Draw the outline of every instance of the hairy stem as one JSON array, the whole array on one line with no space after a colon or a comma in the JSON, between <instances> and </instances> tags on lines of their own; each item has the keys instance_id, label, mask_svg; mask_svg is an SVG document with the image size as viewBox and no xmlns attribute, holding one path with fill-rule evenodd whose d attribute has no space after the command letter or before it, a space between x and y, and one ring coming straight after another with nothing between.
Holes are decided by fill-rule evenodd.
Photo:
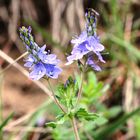
<instances>
[{"instance_id":1,"label":"hairy stem","mask_svg":"<svg viewBox=\"0 0 140 140\"><path fill-rule=\"evenodd\" d=\"M48 78L47 82L48 80L48 84L52 93L53 97L55 102L61 110L65 113L67 112L63 109L63 107L62 106L57 99L54 92L50 82Z\"/></svg>"},{"instance_id":2,"label":"hairy stem","mask_svg":"<svg viewBox=\"0 0 140 140\"><path fill-rule=\"evenodd\" d=\"M71 120L73 129L75 136L75 140L80 140L80 139L77 126L76 123L76 121L74 117L72 117Z\"/></svg>"}]
</instances>

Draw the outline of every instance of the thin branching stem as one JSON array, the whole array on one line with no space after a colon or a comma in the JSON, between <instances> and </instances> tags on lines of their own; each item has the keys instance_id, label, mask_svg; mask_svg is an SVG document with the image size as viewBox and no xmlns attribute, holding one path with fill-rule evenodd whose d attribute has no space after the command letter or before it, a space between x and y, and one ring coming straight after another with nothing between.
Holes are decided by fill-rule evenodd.
<instances>
[{"instance_id":1,"label":"thin branching stem","mask_svg":"<svg viewBox=\"0 0 140 140\"><path fill-rule=\"evenodd\" d=\"M76 121L74 117L71 118L72 125L74 132L75 136L75 140L80 140L79 134L78 133L78 129L76 123ZM56 103L61 110L65 113L67 113L63 108L57 99L54 92L50 82L48 78L47 82L48 80L48 84L50 88L50 89L52 92L52 94L54 98L55 103Z\"/></svg>"},{"instance_id":2,"label":"thin branching stem","mask_svg":"<svg viewBox=\"0 0 140 140\"><path fill-rule=\"evenodd\" d=\"M81 76L81 81L79 89L77 98L76 105L76 107L81 97L82 92L82 88L84 80L84 73L82 71Z\"/></svg>"},{"instance_id":3,"label":"thin branching stem","mask_svg":"<svg viewBox=\"0 0 140 140\"><path fill-rule=\"evenodd\" d=\"M84 79L84 74L86 71L86 60L83 65L83 71L81 71L81 81L78 93L76 104L75 106L77 106L78 103L80 99L82 94L82 90Z\"/></svg>"},{"instance_id":4,"label":"thin branching stem","mask_svg":"<svg viewBox=\"0 0 140 140\"><path fill-rule=\"evenodd\" d=\"M77 126L76 121L74 117L72 117L71 120L72 125L75 136L75 140L80 140L80 139Z\"/></svg>"},{"instance_id":5,"label":"thin branching stem","mask_svg":"<svg viewBox=\"0 0 140 140\"><path fill-rule=\"evenodd\" d=\"M56 97L53 89L49 80L48 78L47 82L48 80L48 84L52 93L53 97L55 102L62 111L66 114L66 112L63 108L61 104L59 102Z\"/></svg>"}]
</instances>

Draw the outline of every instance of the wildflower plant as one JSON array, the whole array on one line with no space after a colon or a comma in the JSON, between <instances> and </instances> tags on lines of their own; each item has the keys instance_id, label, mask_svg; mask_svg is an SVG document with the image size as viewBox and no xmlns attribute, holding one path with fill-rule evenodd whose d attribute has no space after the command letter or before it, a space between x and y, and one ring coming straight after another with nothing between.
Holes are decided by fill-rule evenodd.
<instances>
[{"instance_id":1,"label":"wildflower plant","mask_svg":"<svg viewBox=\"0 0 140 140\"><path fill-rule=\"evenodd\" d=\"M57 89L56 93L54 93L54 89L52 87L50 82L49 81L50 77L52 79L57 79L60 74L61 74L62 70L59 66L60 61L55 54L51 54L50 51L46 51L46 45L39 47L35 41L31 33L31 27L29 26L28 28L24 27L24 26L19 29L20 33L20 37L21 39L24 43L28 52L28 56L25 60L25 62L24 66L28 68L31 72L29 74L30 79L34 80L38 80L42 78L44 78L47 80L56 104L57 104L61 111L59 115L56 117L56 121L47 123L46 125L54 128L61 124L61 125L66 121L70 120L71 123L74 131L75 137L76 140L80 140L80 137L78 131L77 121L82 121L83 119L87 121L93 121L102 120L98 118L105 118L100 114L98 114L94 112L88 112L87 108L83 108L80 104L80 100L82 95L82 88L84 81L84 74L90 66L93 70L100 71L102 70L97 62L101 62L105 63L100 53L104 50L104 46L101 44L96 32L96 26L98 13L97 13L92 9L87 9L85 14L86 20L86 27L84 31L78 36L77 37L72 39L71 42L74 45L72 50L70 54L67 58L67 62L66 65L69 65L76 61L77 61L80 67L81 73L81 81L80 86L77 81L78 80L75 80L71 77L69 77L67 81L63 84L60 84ZM95 58L96 55L96 60Z\"/></svg>"}]
</instances>

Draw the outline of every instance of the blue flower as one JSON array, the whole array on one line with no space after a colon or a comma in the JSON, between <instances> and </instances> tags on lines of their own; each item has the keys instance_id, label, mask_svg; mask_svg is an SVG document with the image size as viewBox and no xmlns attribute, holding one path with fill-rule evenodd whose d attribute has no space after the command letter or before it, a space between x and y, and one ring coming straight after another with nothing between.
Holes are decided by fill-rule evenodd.
<instances>
[{"instance_id":1,"label":"blue flower","mask_svg":"<svg viewBox=\"0 0 140 140\"><path fill-rule=\"evenodd\" d=\"M68 65L72 63L76 60L80 60L81 59L85 56L87 62L86 64L90 66L94 69L98 71L99 71L102 69L97 65L97 61L96 63L93 57L90 57L95 54L97 56L98 60L99 61L105 63L105 62L102 57L100 51L101 53L104 49L104 46L100 43L100 39L99 38L96 34L96 18L92 15L86 13L85 15L89 17L87 19L86 30L82 32L79 36L71 40L71 43L74 44L73 48L70 55L67 57L67 61L69 61L65 64Z\"/></svg>"},{"instance_id":2,"label":"blue flower","mask_svg":"<svg viewBox=\"0 0 140 140\"><path fill-rule=\"evenodd\" d=\"M26 67L30 67L28 68L32 67L32 65L37 63L37 59L31 54L30 53L25 61L26 63L23 65Z\"/></svg>"},{"instance_id":3,"label":"blue flower","mask_svg":"<svg viewBox=\"0 0 140 140\"><path fill-rule=\"evenodd\" d=\"M35 64L32 69L34 69L32 71L29 75L30 79L35 80L39 80L40 79L46 74L46 70L43 64L39 62L40 63Z\"/></svg>"},{"instance_id":4,"label":"blue flower","mask_svg":"<svg viewBox=\"0 0 140 140\"><path fill-rule=\"evenodd\" d=\"M59 75L62 71L62 70L58 65L60 61L55 54L49 54L49 51L45 51L46 47L46 45L42 46L41 48L35 43L33 38L31 34L31 27L27 28L24 27L20 28L20 36L26 46L26 48L29 53L29 54L26 59L25 62L24 66L29 68L31 71L29 75L29 77L33 80L38 80L45 76L49 77L50 78L57 79Z\"/></svg>"},{"instance_id":5,"label":"blue flower","mask_svg":"<svg viewBox=\"0 0 140 140\"><path fill-rule=\"evenodd\" d=\"M38 80L45 76L45 75L50 78L57 79L59 74L62 72L62 69L57 66L50 64L44 64L40 62L36 64L31 68L32 70L32 71L29 75L30 79L34 80Z\"/></svg>"},{"instance_id":6,"label":"blue flower","mask_svg":"<svg viewBox=\"0 0 140 140\"><path fill-rule=\"evenodd\" d=\"M88 50L94 52L94 53L103 51L104 49L104 47L100 42L99 38L95 36L89 36L88 38L87 36L88 45L86 47Z\"/></svg>"},{"instance_id":7,"label":"blue flower","mask_svg":"<svg viewBox=\"0 0 140 140\"><path fill-rule=\"evenodd\" d=\"M88 58L86 64L90 66L92 68L97 71L101 71L101 70L100 66L97 65L97 63L95 63L92 56L91 56L89 57Z\"/></svg>"},{"instance_id":8,"label":"blue flower","mask_svg":"<svg viewBox=\"0 0 140 140\"><path fill-rule=\"evenodd\" d=\"M78 37L76 39L72 39L72 41L71 41L74 45L73 49L70 56L67 57L68 62L65 64L68 65L72 63L76 60L78 60L82 59L84 55L88 55L89 53L96 54L98 57L99 61L103 62L104 64L105 62L102 57L100 53L100 52L104 50L104 46L100 43L99 38L95 36L87 36L87 33L86 32L82 32L82 34Z\"/></svg>"},{"instance_id":9,"label":"blue flower","mask_svg":"<svg viewBox=\"0 0 140 140\"><path fill-rule=\"evenodd\" d=\"M87 54L88 52L89 54L89 50L85 47L87 44L87 42L84 42L74 47L72 51L70 56L67 57L68 62L65 64L68 65L74 62L74 60L78 60L83 58L83 56Z\"/></svg>"},{"instance_id":10,"label":"blue flower","mask_svg":"<svg viewBox=\"0 0 140 140\"><path fill-rule=\"evenodd\" d=\"M62 72L62 69L57 66L50 64L46 64L44 65L46 69L46 76L51 77L49 78L57 79L59 74Z\"/></svg>"},{"instance_id":11,"label":"blue flower","mask_svg":"<svg viewBox=\"0 0 140 140\"><path fill-rule=\"evenodd\" d=\"M76 46L86 41L87 37L87 33L88 32L84 31L78 36L80 37L76 37L71 40L71 43L76 44L73 46Z\"/></svg>"}]
</instances>

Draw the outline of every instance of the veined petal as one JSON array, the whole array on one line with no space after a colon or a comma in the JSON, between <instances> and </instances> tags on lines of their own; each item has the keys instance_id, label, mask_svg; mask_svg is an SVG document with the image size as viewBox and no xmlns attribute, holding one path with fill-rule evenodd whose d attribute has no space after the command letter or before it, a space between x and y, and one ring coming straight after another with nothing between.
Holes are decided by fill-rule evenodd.
<instances>
[{"instance_id":1,"label":"veined petal","mask_svg":"<svg viewBox=\"0 0 140 140\"><path fill-rule=\"evenodd\" d=\"M89 45L86 46L88 50L89 49L91 51L96 52L96 51L100 52L104 50L104 46L100 43L98 38L93 36L89 36L87 40L88 40Z\"/></svg>"},{"instance_id":2,"label":"veined petal","mask_svg":"<svg viewBox=\"0 0 140 140\"><path fill-rule=\"evenodd\" d=\"M48 64L45 65L46 71L46 75L51 78L56 79L58 78L58 76L62 71L62 69L54 65Z\"/></svg>"},{"instance_id":3,"label":"veined petal","mask_svg":"<svg viewBox=\"0 0 140 140\"><path fill-rule=\"evenodd\" d=\"M29 75L29 77L33 80L38 80L44 76L46 72L46 70L43 64L39 62L40 63L38 63L34 65L33 70Z\"/></svg>"},{"instance_id":4,"label":"veined petal","mask_svg":"<svg viewBox=\"0 0 140 140\"><path fill-rule=\"evenodd\" d=\"M23 65L26 67L30 67L29 68L33 65L33 62L27 62Z\"/></svg>"},{"instance_id":5,"label":"veined petal","mask_svg":"<svg viewBox=\"0 0 140 140\"><path fill-rule=\"evenodd\" d=\"M67 57L68 62L65 64L68 65L72 63L74 62L72 61L78 60L83 58L83 56L89 53L89 51L86 47L87 42L84 42L75 47L73 49L70 56Z\"/></svg>"},{"instance_id":6,"label":"veined petal","mask_svg":"<svg viewBox=\"0 0 140 140\"><path fill-rule=\"evenodd\" d=\"M79 44L83 43L86 39L87 38L87 34L86 31L83 31L79 36L71 40L71 43L74 44Z\"/></svg>"},{"instance_id":7,"label":"veined petal","mask_svg":"<svg viewBox=\"0 0 140 140\"><path fill-rule=\"evenodd\" d=\"M56 55L54 54L50 54L48 55L44 55L44 58L41 60L46 64L51 64L56 65L61 61L58 59L56 59Z\"/></svg>"}]
</instances>

